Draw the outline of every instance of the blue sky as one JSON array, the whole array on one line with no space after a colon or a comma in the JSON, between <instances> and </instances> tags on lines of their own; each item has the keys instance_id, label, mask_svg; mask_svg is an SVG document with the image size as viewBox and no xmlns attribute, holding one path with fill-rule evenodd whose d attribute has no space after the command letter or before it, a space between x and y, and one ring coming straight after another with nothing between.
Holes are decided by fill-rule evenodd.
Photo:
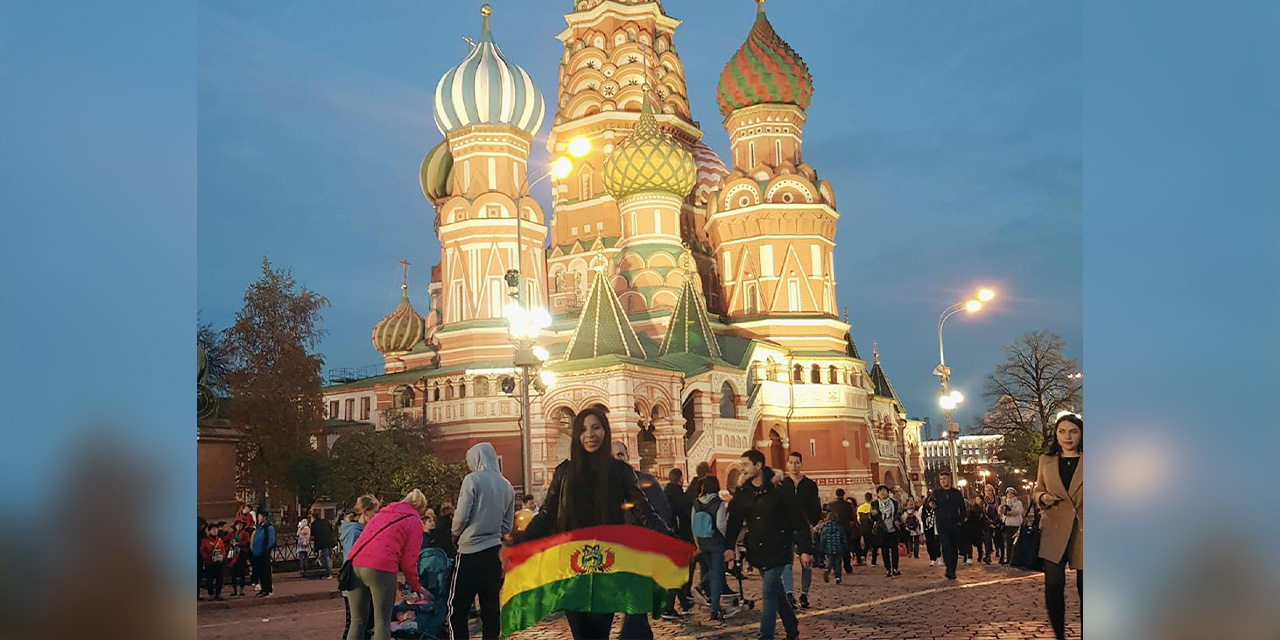
<instances>
[{"instance_id":1,"label":"blue sky","mask_svg":"<svg viewBox=\"0 0 1280 640\"><path fill-rule=\"evenodd\" d=\"M901 4L772 0L767 6L775 29L809 62L817 88L806 126L805 158L835 189L839 213L836 265L839 303L849 308L856 342L869 360L872 340L878 341L884 366L910 414L939 418L934 404L937 314L980 284L993 285L1003 294L987 314L948 321L947 353L954 384L969 396L962 424L981 408L981 381L1001 359L1000 347L1030 330L1049 329L1065 337L1073 357L1082 355L1082 8L1069 3L1030 4L1014 2ZM430 266L439 259L429 208L416 183L421 155L442 138L431 120L430 95L439 77L468 52L461 36L478 34L478 2L219 2L203 2L198 9L198 150L197 293L200 319L221 328L230 322L264 254L332 301L325 313L325 367L359 367L381 361L369 342L369 329L396 305L400 258L410 259L411 295L421 303ZM666 12L685 22L676 32L695 119L701 120L708 143L725 157L729 148L713 96L722 65L742 42L754 17L754 3L745 1L667 0ZM527 69L549 102L554 102L559 33L570 1L493 0L495 37L508 58ZM537 142L535 160L547 157Z\"/></svg>"}]
</instances>

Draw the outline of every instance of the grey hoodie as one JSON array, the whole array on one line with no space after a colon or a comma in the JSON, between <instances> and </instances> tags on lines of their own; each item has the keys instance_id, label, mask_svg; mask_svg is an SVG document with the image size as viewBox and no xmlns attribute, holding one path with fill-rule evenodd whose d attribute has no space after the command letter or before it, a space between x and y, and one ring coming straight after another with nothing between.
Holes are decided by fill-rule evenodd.
<instances>
[{"instance_id":1,"label":"grey hoodie","mask_svg":"<svg viewBox=\"0 0 1280 640\"><path fill-rule=\"evenodd\" d=\"M459 537L458 552L466 554L474 553L501 545L501 537L512 530L514 516L514 492L512 486L499 472L496 452L489 442L481 442L470 448L465 456L471 471L463 481L451 529L452 535Z\"/></svg>"}]
</instances>

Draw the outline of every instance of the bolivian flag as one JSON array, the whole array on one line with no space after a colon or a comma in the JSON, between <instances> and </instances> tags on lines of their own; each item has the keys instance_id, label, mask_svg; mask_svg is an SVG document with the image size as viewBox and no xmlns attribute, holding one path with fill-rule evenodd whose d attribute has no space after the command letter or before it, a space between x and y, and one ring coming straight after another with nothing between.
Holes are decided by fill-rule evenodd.
<instances>
[{"instance_id":1,"label":"bolivian flag","mask_svg":"<svg viewBox=\"0 0 1280 640\"><path fill-rule=\"evenodd\" d=\"M553 612L564 610L603 613L653 614L661 612L667 590L679 588L688 579L688 567L695 549L693 545L642 527L627 525L607 525L574 530L510 547L502 551L506 571L500 597L503 637L534 625Z\"/></svg>"}]
</instances>

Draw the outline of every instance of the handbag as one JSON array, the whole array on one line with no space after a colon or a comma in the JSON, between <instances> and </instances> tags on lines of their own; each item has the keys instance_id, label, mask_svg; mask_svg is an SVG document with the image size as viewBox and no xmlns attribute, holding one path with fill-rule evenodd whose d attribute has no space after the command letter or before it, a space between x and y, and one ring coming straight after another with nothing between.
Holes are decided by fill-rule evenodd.
<instances>
[{"instance_id":1,"label":"handbag","mask_svg":"<svg viewBox=\"0 0 1280 640\"><path fill-rule=\"evenodd\" d=\"M341 567L338 575L337 586L340 591L350 591L356 589L360 584L358 579L354 573L353 561L368 544L370 542L380 534L395 524L410 517L406 515L392 522L375 532L346 559L344 561Z\"/></svg>"},{"instance_id":2,"label":"handbag","mask_svg":"<svg viewBox=\"0 0 1280 640\"><path fill-rule=\"evenodd\" d=\"M1017 534L1014 544L1010 566L1031 571L1042 571L1042 560L1039 555L1041 535L1039 510L1037 510L1034 518L1024 521Z\"/></svg>"}]
</instances>

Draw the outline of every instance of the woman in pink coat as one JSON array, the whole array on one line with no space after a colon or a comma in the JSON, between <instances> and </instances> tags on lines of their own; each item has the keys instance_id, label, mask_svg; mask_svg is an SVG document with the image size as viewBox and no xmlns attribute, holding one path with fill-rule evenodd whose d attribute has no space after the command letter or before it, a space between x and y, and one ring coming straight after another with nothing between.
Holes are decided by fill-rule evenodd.
<instances>
[{"instance_id":1,"label":"woman in pink coat","mask_svg":"<svg viewBox=\"0 0 1280 640\"><path fill-rule=\"evenodd\" d=\"M353 619L345 640L363 640L368 622L368 600L372 600L374 640L389 640L392 610L398 594L397 573L402 571L411 589L425 598L425 591L418 582L417 561L423 537L422 519L428 508L426 497L415 488L401 501L387 504L368 522L351 550L350 558L358 585L347 594Z\"/></svg>"}]
</instances>

